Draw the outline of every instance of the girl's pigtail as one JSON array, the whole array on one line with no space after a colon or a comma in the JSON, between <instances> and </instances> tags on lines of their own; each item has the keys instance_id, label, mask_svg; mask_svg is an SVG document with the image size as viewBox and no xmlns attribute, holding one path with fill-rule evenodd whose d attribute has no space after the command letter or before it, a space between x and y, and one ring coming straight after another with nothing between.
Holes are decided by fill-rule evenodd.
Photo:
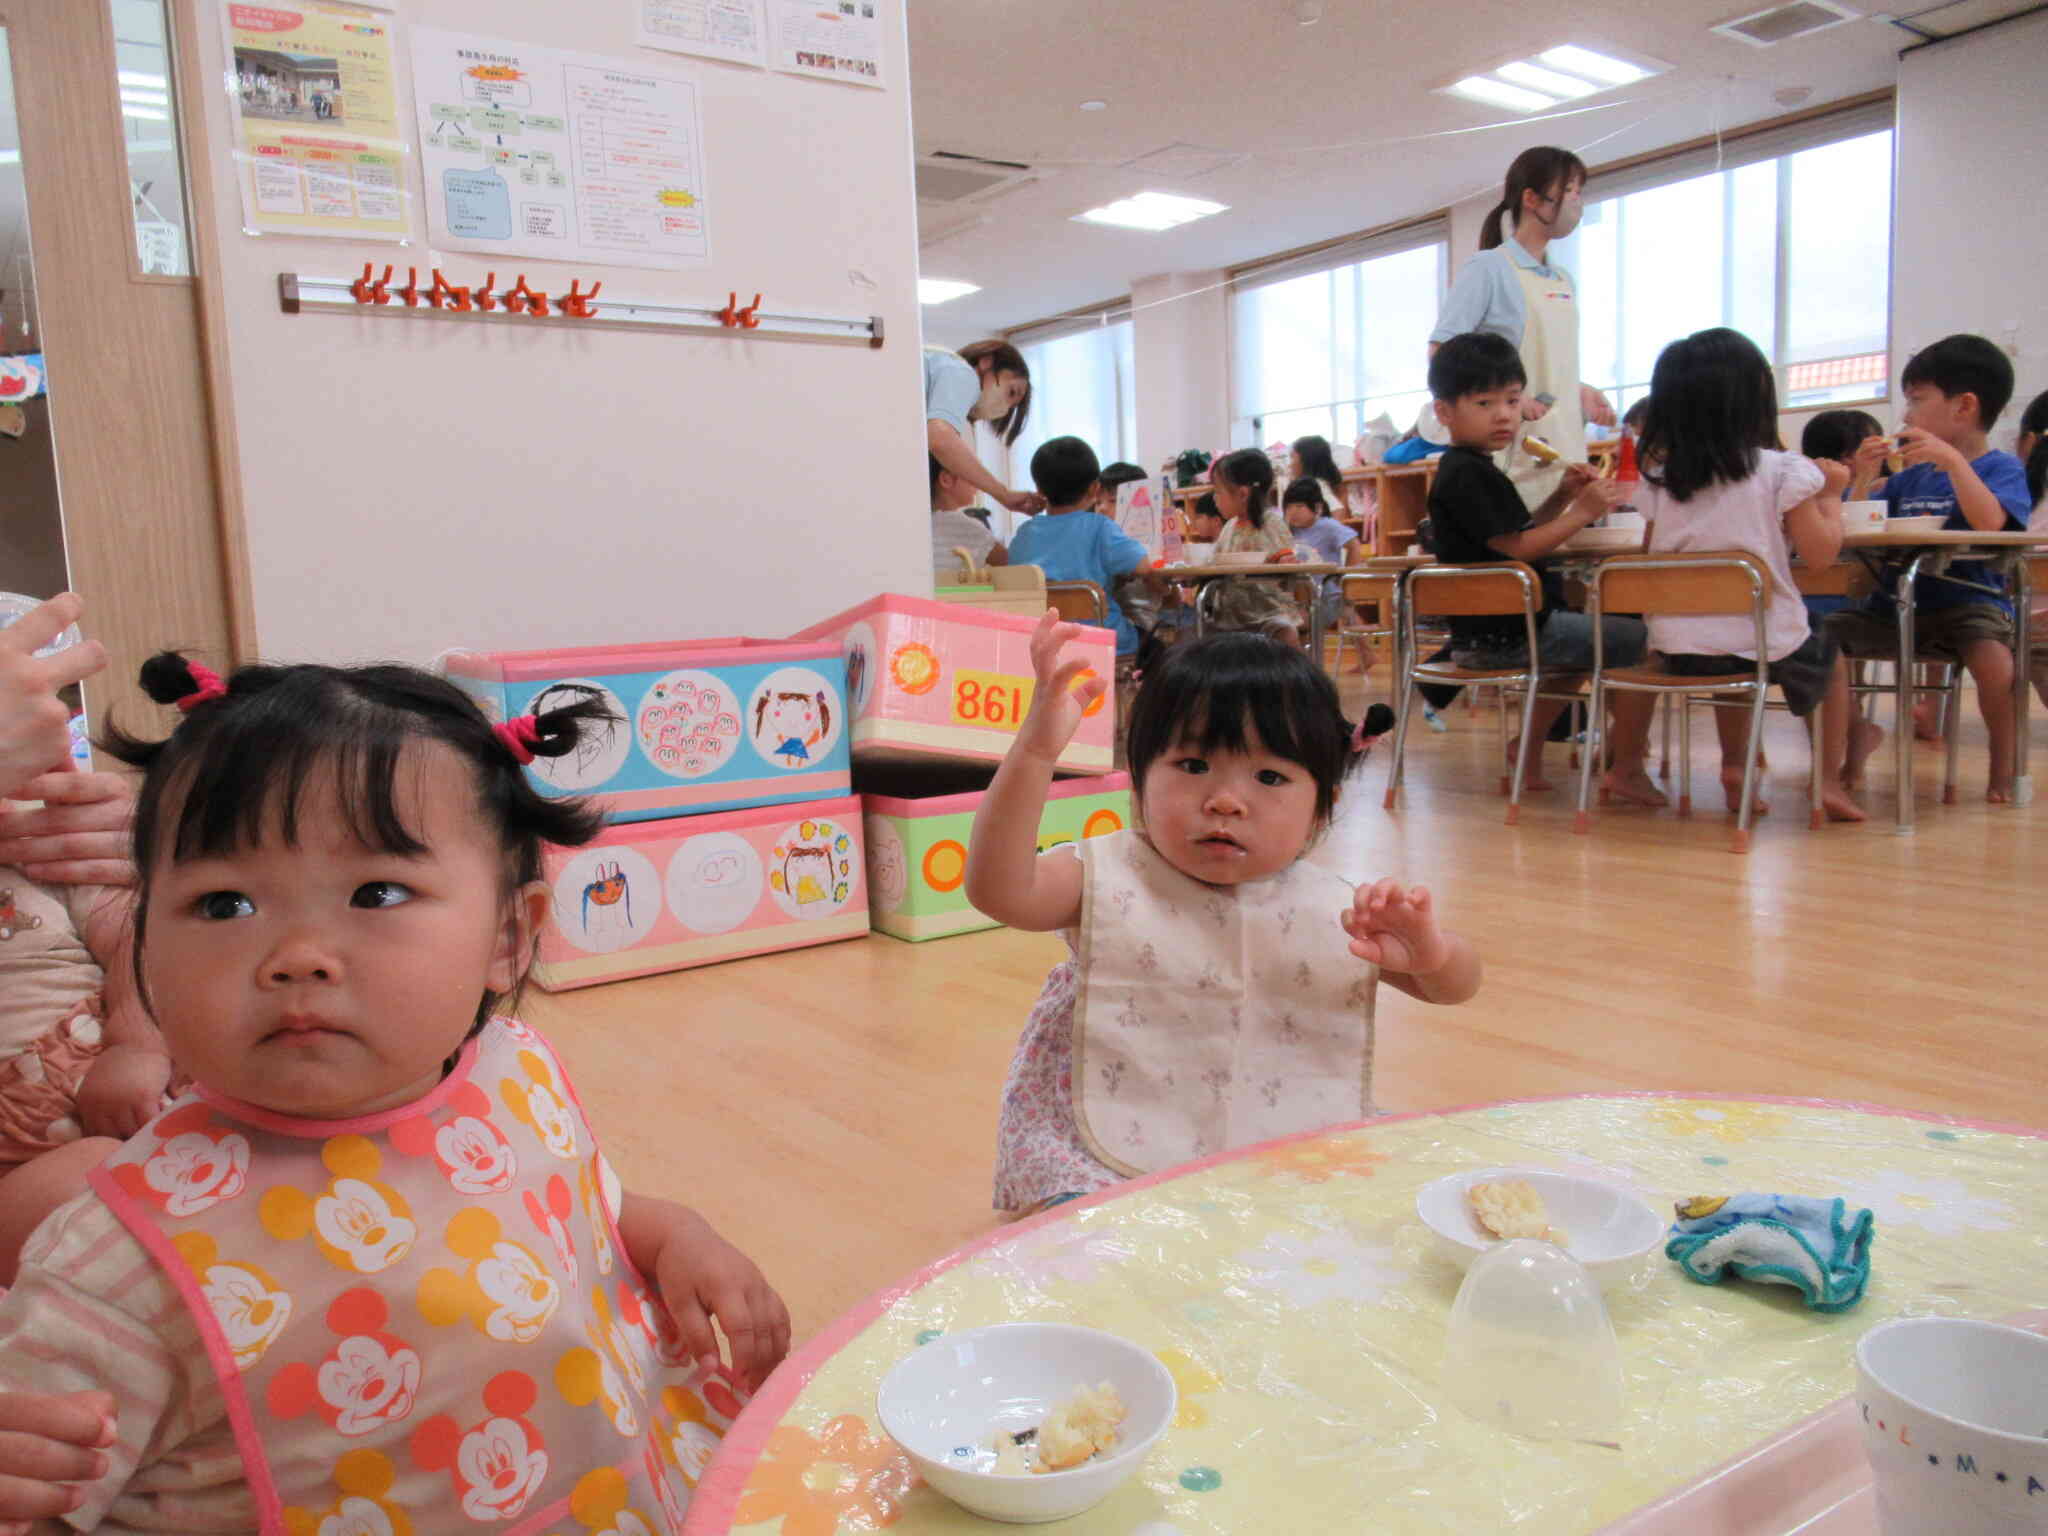
<instances>
[{"instance_id":1,"label":"girl's pigtail","mask_svg":"<svg viewBox=\"0 0 2048 1536\"><path fill-rule=\"evenodd\" d=\"M214 699L225 697L229 689L225 681L209 668L174 651L162 651L144 661L139 673L139 685L144 693L158 704L175 705L185 714ZM110 721L96 745L118 760L132 766L146 768L168 743L164 740L147 740L127 733Z\"/></svg>"},{"instance_id":2,"label":"girl's pigtail","mask_svg":"<svg viewBox=\"0 0 2048 1536\"><path fill-rule=\"evenodd\" d=\"M1368 755L1379 739L1393 729L1396 722L1394 712L1384 703L1373 703L1368 709L1352 731L1349 742L1349 753L1354 760L1361 761Z\"/></svg>"},{"instance_id":3,"label":"girl's pigtail","mask_svg":"<svg viewBox=\"0 0 2048 1536\"><path fill-rule=\"evenodd\" d=\"M534 717L534 735L530 745L534 756L551 758L565 756L573 751L583 737L600 724L617 725L621 720L600 695L593 693L572 703L543 711Z\"/></svg>"}]
</instances>

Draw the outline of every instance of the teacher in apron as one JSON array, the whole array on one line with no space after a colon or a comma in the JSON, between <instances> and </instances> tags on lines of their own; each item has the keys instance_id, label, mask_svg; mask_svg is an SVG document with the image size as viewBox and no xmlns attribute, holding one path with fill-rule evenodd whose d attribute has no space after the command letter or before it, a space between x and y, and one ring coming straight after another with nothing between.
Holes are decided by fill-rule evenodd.
<instances>
[{"instance_id":1,"label":"teacher in apron","mask_svg":"<svg viewBox=\"0 0 2048 1536\"><path fill-rule=\"evenodd\" d=\"M1044 498L1032 492L1012 491L980 462L973 448L971 421L988 421L1007 447L1022 431L1030 406L1031 384L1028 366L1019 351L1008 342L992 339L974 343L956 353L939 347L925 347L923 359L928 453L941 467L990 495L1013 513L1039 512L1045 505Z\"/></svg>"},{"instance_id":2,"label":"teacher in apron","mask_svg":"<svg viewBox=\"0 0 2048 1536\"><path fill-rule=\"evenodd\" d=\"M1524 421L1500 462L1530 507L1538 506L1561 482L1564 465L1586 459L1585 423L1613 426L1615 414L1604 393L1581 381L1576 296L1571 274L1547 261L1549 243L1568 237L1581 221L1586 169L1576 154L1557 147L1535 147L1520 153L1508 169L1503 197L1485 218L1477 254L1461 268L1430 338L1430 352L1455 335L1473 332L1498 333L1517 347L1528 379L1522 407ZM1533 432L1562 456L1549 467L1538 462L1523 442Z\"/></svg>"}]
</instances>

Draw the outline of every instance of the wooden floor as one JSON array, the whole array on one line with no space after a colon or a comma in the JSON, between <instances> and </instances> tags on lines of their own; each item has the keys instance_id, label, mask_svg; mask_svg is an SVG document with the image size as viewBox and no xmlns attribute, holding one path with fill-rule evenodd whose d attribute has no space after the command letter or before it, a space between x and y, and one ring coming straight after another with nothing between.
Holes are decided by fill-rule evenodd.
<instances>
[{"instance_id":1,"label":"wooden floor","mask_svg":"<svg viewBox=\"0 0 2048 1536\"><path fill-rule=\"evenodd\" d=\"M1868 825L1808 831L1803 808L1804 733L1780 713L1767 723L1774 803L1746 858L1729 854L1704 717L1695 733L1695 778L1707 815L1610 811L1577 838L1563 791L1531 797L1518 830L1502 826L1492 715L1454 707L1449 734L1416 733L1402 810L1373 820L1373 869L1431 885L1446 921L1474 941L1487 967L1481 995L1463 1008L1430 1008L1383 987L1379 1000L1378 1100L1387 1109L1421 1109L1519 1096L1620 1089L1678 1089L1825 1096L2030 1124L2048 1124L2048 956L2038 938L2048 890L2048 801L2020 811L1985 807L1982 725L1966 704L1961 804L1936 805L1940 753L1919 747L1919 831L1900 837L1890 829L1891 753L1873 758ZM761 1263L792 1306L798 1338L993 1224L988 1197L998 1095L1011 1050L1047 968L1064 952L1057 938L999 930L912 946L882 936L554 996L531 994L525 1013L560 1045L613 1160L630 1186L692 1202ZM2034 720L2035 776L2048 784L2048 727ZM1373 762L1365 782L1376 803L1386 763Z\"/></svg>"}]
</instances>

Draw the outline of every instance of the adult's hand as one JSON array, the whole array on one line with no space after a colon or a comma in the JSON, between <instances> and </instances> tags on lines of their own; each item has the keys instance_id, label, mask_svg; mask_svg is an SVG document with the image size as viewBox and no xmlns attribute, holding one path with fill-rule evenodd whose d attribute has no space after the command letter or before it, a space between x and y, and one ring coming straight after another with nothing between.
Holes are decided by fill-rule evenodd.
<instances>
[{"instance_id":1,"label":"adult's hand","mask_svg":"<svg viewBox=\"0 0 2048 1536\"><path fill-rule=\"evenodd\" d=\"M1524 421L1532 422L1542 419L1550 410L1551 406L1533 395L1524 394L1521 404L1521 416Z\"/></svg>"},{"instance_id":2,"label":"adult's hand","mask_svg":"<svg viewBox=\"0 0 2048 1536\"><path fill-rule=\"evenodd\" d=\"M41 807L0 809L0 864L15 866L34 879L52 883L134 885L137 873L130 859L130 826L134 796L129 780L113 773L88 773L64 769L33 778L14 791L18 799L43 801Z\"/></svg>"},{"instance_id":3,"label":"adult's hand","mask_svg":"<svg viewBox=\"0 0 2048 1536\"><path fill-rule=\"evenodd\" d=\"M1611 403L1604 393L1592 385L1581 383L1582 419L1590 424L1610 427L1616 424L1617 418Z\"/></svg>"},{"instance_id":4,"label":"adult's hand","mask_svg":"<svg viewBox=\"0 0 2048 1536\"><path fill-rule=\"evenodd\" d=\"M1048 503L1044 496L1036 493L1010 490L1001 491L998 499L1011 512L1021 514L1034 514L1044 511Z\"/></svg>"},{"instance_id":5,"label":"adult's hand","mask_svg":"<svg viewBox=\"0 0 2048 1536\"><path fill-rule=\"evenodd\" d=\"M106 666L107 654L97 641L85 641L44 659L34 653L50 644L83 613L83 602L73 593L64 593L42 604L0 633L0 798L18 798L24 782L70 761L69 712L57 695L59 689L94 675Z\"/></svg>"}]
</instances>

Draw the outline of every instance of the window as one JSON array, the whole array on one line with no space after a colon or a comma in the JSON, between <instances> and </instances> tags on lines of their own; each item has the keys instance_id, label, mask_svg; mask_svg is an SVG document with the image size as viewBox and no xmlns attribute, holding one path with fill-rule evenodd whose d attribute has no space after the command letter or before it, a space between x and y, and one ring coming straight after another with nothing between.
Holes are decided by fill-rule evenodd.
<instances>
[{"instance_id":1,"label":"window","mask_svg":"<svg viewBox=\"0 0 2048 1536\"><path fill-rule=\"evenodd\" d=\"M1678 175L1590 202L1580 229L1552 251L1574 275L1581 303L1581 372L1623 410L1645 393L1661 348L1698 329L1725 325L1746 333L1775 365L1781 408L1808 408L1887 395L1892 133L1852 130L1849 136L1750 159L1745 164Z\"/></svg>"},{"instance_id":2,"label":"window","mask_svg":"<svg viewBox=\"0 0 2048 1536\"><path fill-rule=\"evenodd\" d=\"M1337 445L1340 465L1366 424L1384 412L1404 431L1427 400L1427 340L1444 292L1447 245L1431 226L1418 244L1415 231L1407 232L1401 248L1339 265L1292 275L1240 277L1233 301L1235 372L1233 442L1264 445L1315 433Z\"/></svg>"},{"instance_id":3,"label":"window","mask_svg":"<svg viewBox=\"0 0 2048 1536\"><path fill-rule=\"evenodd\" d=\"M1030 458L1040 445L1056 436L1073 435L1090 444L1103 464L1121 460L1134 461L1137 448L1133 325L1127 317L1054 334L1047 340L1033 341L1028 333L1012 338L1026 360L1032 378L1032 402L1025 428L1010 450L1011 485L1028 489Z\"/></svg>"}]
</instances>

